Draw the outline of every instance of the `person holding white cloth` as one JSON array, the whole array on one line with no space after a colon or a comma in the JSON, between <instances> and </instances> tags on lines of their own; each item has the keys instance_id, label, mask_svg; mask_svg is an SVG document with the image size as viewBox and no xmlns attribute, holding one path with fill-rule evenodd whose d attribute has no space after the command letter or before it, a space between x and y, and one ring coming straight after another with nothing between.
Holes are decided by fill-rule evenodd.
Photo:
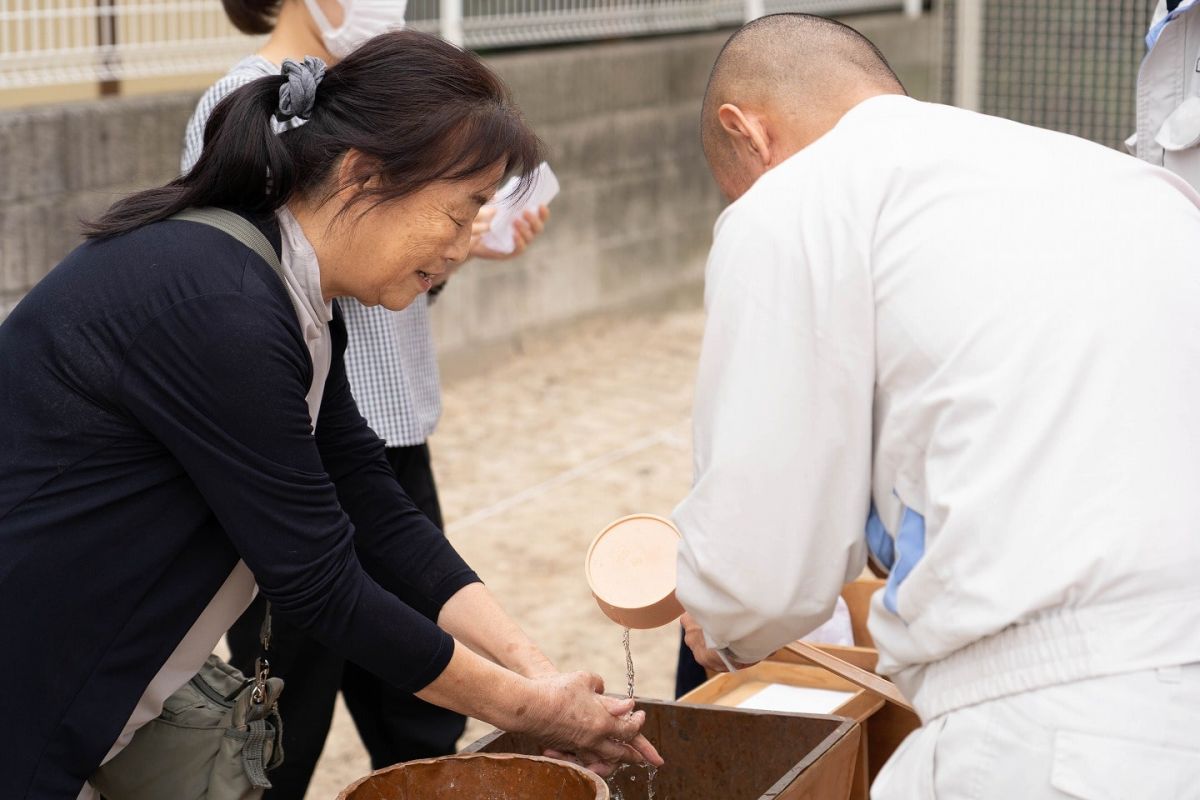
<instances>
[{"instance_id":1,"label":"person holding white cloth","mask_svg":"<svg viewBox=\"0 0 1200 800\"><path fill-rule=\"evenodd\" d=\"M695 394L695 486L673 515L681 531L677 587L689 640L702 664L722 670L717 650L734 662L753 663L827 619L843 584L861 572L869 550L891 570L886 587L873 598L869 627L880 652L879 667L912 701L925 725L907 740L873 786L873 798L1200 798L1200 514L1200 196L1169 172L1077 138L909 98L877 49L846 25L789 13L753 21L730 38L713 69L702 112L703 145L714 177L732 203L718 219L706 277L707 323Z\"/></svg>"}]
</instances>

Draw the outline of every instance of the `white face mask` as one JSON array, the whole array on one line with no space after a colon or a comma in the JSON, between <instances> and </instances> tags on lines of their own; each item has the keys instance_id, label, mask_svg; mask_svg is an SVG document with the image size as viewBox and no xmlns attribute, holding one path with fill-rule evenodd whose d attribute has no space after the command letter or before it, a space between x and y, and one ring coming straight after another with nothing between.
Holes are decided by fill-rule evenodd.
<instances>
[{"instance_id":1,"label":"white face mask","mask_svg":"<svg viewBox=\"0 0 1200 800\"><path fill-rule=\"evenodd\" d=\"M368 40L380 34L404 27L407 0L338 0L344 11L343 24L335 29L321 10L317 0L304 0L321 33L322 40L332 56L340 60L344 58Z\"/></svg>"}]
</instances>

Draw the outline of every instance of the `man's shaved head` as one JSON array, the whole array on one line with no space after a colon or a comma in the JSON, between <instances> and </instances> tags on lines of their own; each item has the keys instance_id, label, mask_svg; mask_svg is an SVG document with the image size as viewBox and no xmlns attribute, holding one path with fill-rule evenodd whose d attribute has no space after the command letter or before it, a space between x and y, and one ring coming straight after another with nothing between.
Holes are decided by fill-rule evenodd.
<instances>
[{"instance_id":1,"label":"man's shaved head","mask_svg":"<svg viewBox=\"0 0 1200 800\"><path fill-rule=\"evenodd\" d=\"M738 135L730 130L730 116L721 108L730 104L746 114L766 118L784 152L776 154L776 163L828 131L847 110L868 97L880 94L905 94L903 87L879 50L869 40L847 25L821 17L796 13L768 15L746 24L726 42L713 67L703 102L701 132L705 153L717 181L726 189L728 180L741 184L746 178L728 174L742 167Z\"/></svg>"}]
</instances>

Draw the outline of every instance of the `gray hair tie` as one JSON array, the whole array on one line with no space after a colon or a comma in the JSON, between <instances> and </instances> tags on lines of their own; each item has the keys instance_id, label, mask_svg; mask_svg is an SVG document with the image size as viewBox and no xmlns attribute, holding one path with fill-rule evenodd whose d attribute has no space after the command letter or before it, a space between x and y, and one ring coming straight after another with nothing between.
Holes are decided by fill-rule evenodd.
<instances>
[{"instance_id":1,"label":"gray hair tie","mask_svg":"<svg viewBox=\"0 0 1200 800\"><path fill-rule=\"evenodd\" d=\"M326 65L320 58L306 55L301 63L287 58L283 62L281 72L286 81L279 87L279 102L275 117L281 121L287 121L294 118L305 120L309 118L314 107L317 87L323 78L326 70Z\"/></svg>"}]
</instances>

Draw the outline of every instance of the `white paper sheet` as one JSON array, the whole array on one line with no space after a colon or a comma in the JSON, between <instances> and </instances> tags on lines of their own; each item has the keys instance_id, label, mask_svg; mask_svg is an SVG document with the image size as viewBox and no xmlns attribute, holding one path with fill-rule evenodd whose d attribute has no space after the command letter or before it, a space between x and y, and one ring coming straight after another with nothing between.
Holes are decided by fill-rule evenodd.
<instances>
[{"instance_id":1,"label":"white paper sheet","mask_svg":"<svg viewBox=\"0 0 1200 800\"><path fill-rule=\"evenodd\" d=\"M849 692L806 687L798 687L781 684L771 684L737 704L739 708L798 713L830 713L852 697L853 693Z\"/></svg>"},{"instance_id":2,"label":"white paper sheet","mask_svg":"<svg viewBox=\"0 0 1200 800\"><path fill-rule=\"evenodd\" d=\"M535 172L532 188L522 197L518 198L513 197L520 182L515 175L498 190L495 197L488 205L496 207L496 213L487 232L482 237L483 244L491 249L501 253L511 253L515 248L513 225L526 209L535 209L542 205L548 205L557 194L560 188L558 180L547 163L543 161Z\"/></svg>"}]
</instances>

